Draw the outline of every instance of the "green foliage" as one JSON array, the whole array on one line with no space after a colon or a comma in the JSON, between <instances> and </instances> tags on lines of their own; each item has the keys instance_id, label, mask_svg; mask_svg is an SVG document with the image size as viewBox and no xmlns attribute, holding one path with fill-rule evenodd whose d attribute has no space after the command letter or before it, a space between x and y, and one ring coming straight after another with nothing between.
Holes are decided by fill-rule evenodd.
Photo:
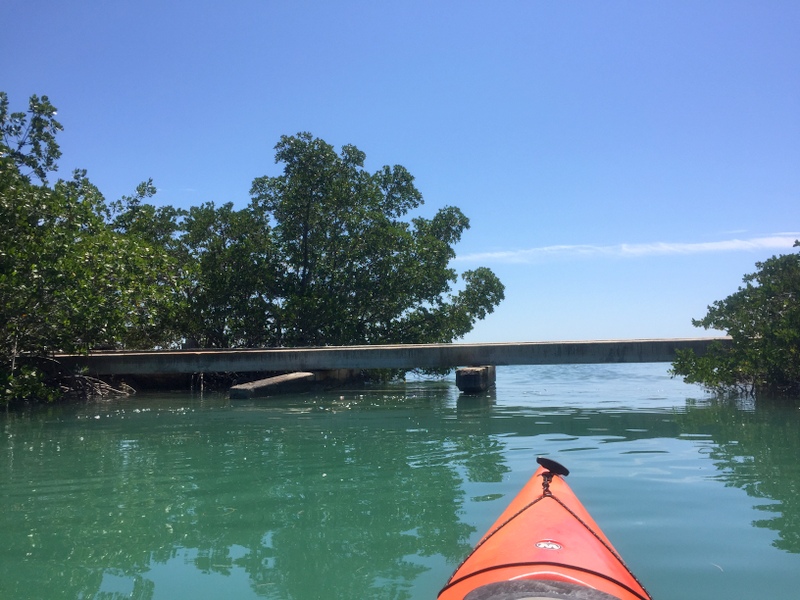
<instances>
[{"instance_id":1,"label":"green foliage","mask_svg":"<svg viewBox=\"0 0 800 600\"><path fill-rule=\"evenodd\" d=\"M276 160L284 165L282 176L257 178L252 185L253 211L262 211L274 225L273 232L275 260L284 268L277 289L281 300L274 305L278 336L275 345L344 345L348 344L448 342L469 332L476 319L485 317L503 298L503 286L488 268L464 273L465 289L453 296L452 287L458 280L456 272L447 265L455 255L453 248L470 223L457 207L444 207L431 219L416 217L409 223L401 218L424 202L409 173L403 166L385 166L372 174L364 169L365 154L353 146L344 146L339 156L329 144L306 133L282 137L276 148Z\"/></svg>"},{"instance_id":2,"label":"green foliage","mask_svg":"<svg viewBox=\"0 0 800 600\"><path fill-rule=\"evenodd\" d=\"M179 319L183 336L195 346L220 348L237 347L261 347L275 345L278 335L279 268L275 261L269 223L262 212L256 209L235 210L230 202L218 208L211 202L190 209L183 224L180 241L188 258L189 271L185 290L185 298Z\"/></svg>"},{"instance_id":3,"label":"green foliage","mask_svg":"<svg viewBox=\"0 0 800 600\"><path fill-rule=\"evenodd\" d=\"M114 228L121 233L138 236L163 249L173 260L173 274L178 280L168 321L180 332L173 341L201 347L248 347L447 342L465 335L503 299L504 287L488 268L464 272L460 291L453 291L459 275L448 265L455 255L453 248L470 223L457 207L444 207L430 219L418 217L408 221L402 218L424 202L409 172L401 166L383 167L373 174L364 169L365 154L353 146L345 146L338 155L329 144L304 132L295 136L284 136L276 147L276 160L284 165L282 176L256 178L251 189L252 201L246 209L235 210L232 204L206 203L183 212L169 207L155 208L142 201L153 193L151 181L141 185L135 196L112 204Z\"/></svg>"},{"instance_id":4,"label":"green foliage","mask_svg":"<svg viewBox=\"0 0 800 600\"><path fill-rule=\"evenodd\" d=\"M138 185L135 194L110 203L108 214L111 230L138 247L146 248L151 260L149 273L150 295L139 302L137 316L116 341L120 344L130 348L175 347L183 334L179 321L186 305L186 289L190 280L191 262L186 250L179 240L186 211L168 206L156 207L143 201L157 193L151 179Z\"/></svg>"},{"instance_id":5,"label":"green foliage","mask_svg":"<svg viewBox=\"0 0 800 600\"><path fill-rule=\"evenodd\" d=\"M715 391L777 394L795 392L800 388L800 253L776 256L756 264L758 271L743 277L744 285L724 300L714 302L703 319L693 320L694 326L725 331L733 340L729 346L715 345L702 357L690 351L680 352L673 366L673 373L684 377L686 382L699 383Z\"/></svg>"},{"instance_id":6,"label":"green foliage","mask_svg":"<svg viewBox=\"0 0 800 600\"><path fill-rule=\"evenodd\" d=\"M129 328L147 326L147 304L159 296L156 284L161 271L159 251L130 236L121 235L111 230L104 220L105 202L97 190L86 178L84 172L77 172L71 182L59 181L53 189L28 185L11 169L0 178L0 216L7 225L0 234L2 241L2 267L0 282L7 337L27 352L45 353L57 350L70 352L83 350L94 344L114 343L120 340Z\"/></svg>"},{"instance_id":7,"label":"green foliage","mask_svg":"<svg viewBox=\"0 0 800 600\"><path fill-rule=\"evenodd\" d=\"M20 358L43 357L58 351L81 352L94 345L123 343L133 332L138 339L153 343L147 332L161 332L155 328L156 307L163 302L165 287L162 280L168 271L163 250L138 237L115 232L107 222L110 213L102 194L87 178L85 171L77 171L70 181L59 180L52 188L33 184L20 169L31 168L41 180L45 171L54 169L52 162L59 152L45 117L35 114L27 125L19 112L8 116L4 95L1 128L4 133L4 156L0 158L0 276L0 373L7 382L0 401L8 401L31 387L32 378L20 369ZM56 111L34 97L30 105L52 116ZM26 141L16 143L14 151L8 152L7 140L14 135Z\"/></svg>"},{"instance_id":8,"label":"green foliage","mask_svg":"<svg viewBox=\"0 0 800 600\"><path fill-rule=\"evenodd\" d=\"M46 173L57 169L56 162L62 154L55 140L56 134L64 128L55 118L56 110L46 95L40 98L36 95L30 96L28 112L9 113L7 93L0 91L0 158L8 158L21 169L27 169L42 182L46 182Z\"/></svg>"},{"instance_id":9,"label":"green foliage","mask_svg":"<svg viewBox=\"0 0 800 600\"><path fill-rule=\"evenodd\" d=\"M51 402L57 400L61 394L60 390L47 382L45 374L37 368L24 364L13 372L6 370L0 370L0 405L8 403L12 399L18 399Z\"/></svg>"}]
</instances>

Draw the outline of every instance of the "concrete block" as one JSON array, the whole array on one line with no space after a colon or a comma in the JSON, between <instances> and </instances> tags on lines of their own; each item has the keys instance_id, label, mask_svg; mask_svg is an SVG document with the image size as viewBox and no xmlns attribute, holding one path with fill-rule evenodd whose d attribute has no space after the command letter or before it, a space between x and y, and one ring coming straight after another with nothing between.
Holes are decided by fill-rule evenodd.
<instances>
[{"instance_id":1,"label":"concrete block","mask_svg":"<svg viewBox=\"0 0 800 600\"><path fill-rule=\"evenodd\" d=\"M496 368L492 365L487 366L459 368L456 372L456 384L459 390L465 393L479 393L485 391L494 385L496 381Z\"/></svg>"},{"instance_id":2,"label":"concrete block","mask_svg":"<svg viewBox=\"0 0 800 600\"><path fill-rule=\"evenodd\" d=\"M317 378L314 372L294 372L242 384L236 385L230 388L230 399L244 399L269 396L292 391L303 391L311 387Z\"/></svg>"}]
</instances>

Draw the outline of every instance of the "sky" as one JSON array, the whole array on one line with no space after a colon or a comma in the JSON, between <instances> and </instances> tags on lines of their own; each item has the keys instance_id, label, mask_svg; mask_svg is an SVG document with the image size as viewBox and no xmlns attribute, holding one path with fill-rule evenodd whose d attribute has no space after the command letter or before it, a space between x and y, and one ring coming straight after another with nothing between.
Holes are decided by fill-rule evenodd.
<instances>
[{"instance_id":1,"label":"sky","mask_svg":"<svg viewBox=\"0 0 800 600\"><path fill-rule=\"evenodd\" d=\"M281 173L273 154L280 136L306 131L337 147L352 143L367 154L367 170L398 164L408 168L426 202L418 214L430 217L443 206L456 205L471 219L452 266L459 271L489 266L506 286L506 300L462 340L468 342L543 341L707 336L720 334L693 327L691 320L704 316L708 305L733 293L760 260L790 252L800 233L800 5L796 0L509 1L237 0L223 2L176 0L4 0L0 5L0 90L8 93L12 110L25 110L30 94L47 95L59 111L61 157L58 177L68 178L74 168L83 168L109 201L131 193L139 182L152 178L158 190L153 203L187 207L210 201L246 207L253 178Z\"/></svg>"}]
</instances>

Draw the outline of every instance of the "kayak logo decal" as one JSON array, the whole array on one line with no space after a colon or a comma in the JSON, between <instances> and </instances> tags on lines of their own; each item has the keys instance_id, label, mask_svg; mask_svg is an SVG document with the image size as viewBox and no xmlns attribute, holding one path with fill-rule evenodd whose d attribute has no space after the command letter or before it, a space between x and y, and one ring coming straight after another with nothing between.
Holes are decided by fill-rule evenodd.
<instances>
[{"instance_id":1,"label":"kayak logo decal","mask_svg":"<svg viewBox=\"0 0 800 600\"><path fill-rule=\"evenodd\" d=\"M542 540L535 544L537 548L548 550L559 550L563 547L558 543L551 540Z\"/></svg>"}]
</instances>

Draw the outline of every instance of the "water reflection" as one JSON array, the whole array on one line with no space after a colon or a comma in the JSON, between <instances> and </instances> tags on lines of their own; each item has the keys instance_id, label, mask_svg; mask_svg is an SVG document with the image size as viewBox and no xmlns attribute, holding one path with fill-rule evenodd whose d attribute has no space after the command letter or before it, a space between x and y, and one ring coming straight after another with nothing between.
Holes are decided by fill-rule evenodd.
<instances>
[{"instance_id":1,"label":"water reflection","mask_svg":"<svg viewBox=\"0 0 800 600\"><path fill-rule=\"evenodd\" d=\"M750 496L772 501L756 507L765 513L765 518L753 522L755 526L777 531L778 537L774 543L775 547L788 552L800 553L800 454L800 411L797 402L761 400L759 402L712 400L687 405L687 411L677 419L684 432L705 434L715 443L710 446L709 454L719 470L718 478L728 485L743 489Z\"/></svg>"},{"instance_id":2,"label":"water reflection","mask_svg":"<svg viewBox=\"0 0 800 600\"><path fill-rule=\"evenodd\" d=\"M236 568L246 573L255 594L278 598L316 598L323 587L333 591L330 597L372 597L378 587L385 598L409 598L408 584L427 568L413 558L438 554L457 562L469 548L468 539L474 530L458 520L463 498L462 469L470 480L495 480L504 472L502 446L482 433L482 421L474 418L465 431L454 436L436 415L442 401L422 398L407 406L375 411L386 400L371 398L357 414L337 408L337 402L240 406L210 412L165 409L152 406L70 415L68 408L54 423L10 422L6 424L5 464L8 477L2 488L4 541L3 582L17 581L8 591L12 597L64 597L94 597L101 589L106 594L126 580L119 597L150 598L154 588L147 575L152 567L182 557L202 573L228 575Z\"/></svg>"}]
</instances>

